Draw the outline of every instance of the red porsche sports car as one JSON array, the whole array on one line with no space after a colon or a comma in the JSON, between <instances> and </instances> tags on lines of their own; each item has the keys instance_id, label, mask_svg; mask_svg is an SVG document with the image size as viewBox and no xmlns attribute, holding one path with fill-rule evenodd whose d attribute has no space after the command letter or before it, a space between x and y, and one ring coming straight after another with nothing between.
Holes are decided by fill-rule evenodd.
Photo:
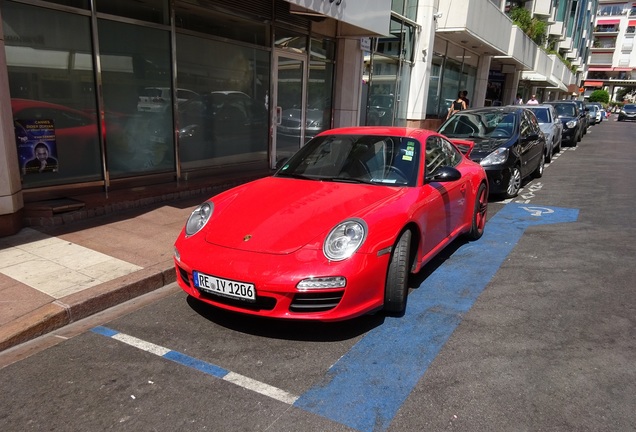
<instances>
[{"instance_id":1,"label":"red porsche sports car","mask_svg":"<svg viewBox=\"0 0 636 432\"><path fill-rule=\"evenodd\" d=\"M354 127L328 130L309 141L272 176L241 185L212 197L194 210L175 243L175 260L178 284L192 297L224 309L266 317L326 321L345 320L379 309L400 316L406 308L409 273L415 273L442 249L461 234L473 239L481 238L486 223L488 184L484 169L466 156L471 150L470 144L463 143L463 153L444 136L429 130L389 127Z\"/></svg>"}]
</instances>

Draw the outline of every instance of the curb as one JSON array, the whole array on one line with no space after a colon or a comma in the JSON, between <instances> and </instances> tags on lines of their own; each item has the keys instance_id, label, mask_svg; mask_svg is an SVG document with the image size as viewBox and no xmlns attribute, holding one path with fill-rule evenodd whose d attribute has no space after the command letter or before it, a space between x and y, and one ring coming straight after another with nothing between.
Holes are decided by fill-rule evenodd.
<instances>
[{"instance_id":1,"label":"curb","mask_svg":"<svg viewBox=\"0 0 636 432\"><path fill-rule=\"evenodd\" d=\"M169 260L169 266L164 263L149 267L102 284L62 298L41 307L5 325L0 328L0 352L8 349L58 329L72 323L162 287L176 281L176 276L173 261Z\"/></svg>"}]
</instances>

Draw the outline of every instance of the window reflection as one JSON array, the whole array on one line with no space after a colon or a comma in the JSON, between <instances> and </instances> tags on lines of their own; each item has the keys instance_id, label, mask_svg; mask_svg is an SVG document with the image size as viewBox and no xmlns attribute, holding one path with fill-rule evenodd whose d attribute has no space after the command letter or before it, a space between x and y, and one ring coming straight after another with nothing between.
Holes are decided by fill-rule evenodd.
<instances>
[{"instance_id":1,"label":"window reflection","mask_svg":"<svg viewBox=\"0 0 636 432\"><path fill-rule=\"evenodd\" d=\"M194 92L198 95L179 105L177 115L179 147L179 154L182 168L187 170L228 163L267 161L269 121L268 101L270 66L269 53L264 50L239 46L230 43L208 40L188 35L177 34L177 53L178 87ZM225 61L218 62L219 57Z\"/></svg>"},{"instance_id":2,"label":"window reflection","mask_svg":"<svg viewBox=\"0 0 636 432\"><path fill-rule=\"evenodd\" d=\"M89 18L57 11L49 10L11 2L4 2L2 13L11 100L20 168L23 174L23 187L27 188L97 180L102 178L98 126L95 111L96 105L91 54ZM45 143L48 158L57 159L57 169L26 170L26 164L36 158L36 145Z\"/></svg>"},{"instance_id":3,"label":"window reflection","mask_svg":"<svg viewBox=\"0 0 636 432\"><path fill-rule=\"evenodd\" d=\"M100 19L98 23L106 130L107 163L112 178L124 177L136 174L166 171L174 169L174 148L172 111L171 70L169 35L167 31Z\"/></svg>"}]
</instances>

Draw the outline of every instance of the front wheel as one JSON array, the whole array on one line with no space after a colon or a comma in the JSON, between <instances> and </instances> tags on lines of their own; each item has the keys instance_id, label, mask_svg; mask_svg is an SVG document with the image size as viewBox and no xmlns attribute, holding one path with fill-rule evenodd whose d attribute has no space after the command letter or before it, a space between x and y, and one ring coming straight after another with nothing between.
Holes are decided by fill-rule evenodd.
<instances>
[{"instance_id":1,"label":"front wheel","mask_svg":"<svg viewBox=\"0 0 636 432\"><path fill-rule=\"evenodd\" d=\"M388 269L385 287L385 293L384 310L392 314L403 314L405 310L407 300L411 236L412 234L410 230L406 230L400 237L393 249Z\"/></svg>"},{"instance_id":2,"label":"front wheel","mask_svg":"<svg viewBox=\"0 0 636 432\"><path fill-rule=\"evenodd\" d=\"M471 240L476 240L482 237L484 231L487 215L488 199L486 186L483 182L479 187L475 198L475 202L472 220L471 230L468 232L467 237Z\"/></svg>"},{"instance_id":3,"label":"front wheel","mask_svg":"<svg viewBox=\"0 0 636 432\"><path fill-rule=\"evenodd\" d=\"M520 168L516 166L511 169L510 177L508 185L506 192L506 198L512 198L516 197L521 187L522 178Z\"/></svg>"}]
</instances>

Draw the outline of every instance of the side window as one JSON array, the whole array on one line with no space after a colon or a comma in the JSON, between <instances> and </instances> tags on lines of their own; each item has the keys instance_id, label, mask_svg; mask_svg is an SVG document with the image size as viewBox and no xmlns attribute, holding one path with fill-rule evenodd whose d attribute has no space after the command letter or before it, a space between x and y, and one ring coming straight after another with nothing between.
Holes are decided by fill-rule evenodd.
<instances>
[{"instance_id":1,"label":"side window","mask_svg":"<svg viewBox=\"0 0 636 432\"><path fill-rule=\"evenodd\" d=\"M521 117L520 130L520 134L522 138L524 138L531 134L532 134L532 125L531 123L528 119L528 115L527 113L523 113Z\"/></svg>"},{"instance_id":2,"label":"side window","mask_svg":"<svg viewBox=\"0 0 636 432\"><path fill-rule=\"evenodd\" d=\"M455 146L448 141L438 136L431 136L427 139L426 146L426 170L428 174L443 166L456 166L461 161L462 155L456 148Z\"/></svg>"}]
</instances>

